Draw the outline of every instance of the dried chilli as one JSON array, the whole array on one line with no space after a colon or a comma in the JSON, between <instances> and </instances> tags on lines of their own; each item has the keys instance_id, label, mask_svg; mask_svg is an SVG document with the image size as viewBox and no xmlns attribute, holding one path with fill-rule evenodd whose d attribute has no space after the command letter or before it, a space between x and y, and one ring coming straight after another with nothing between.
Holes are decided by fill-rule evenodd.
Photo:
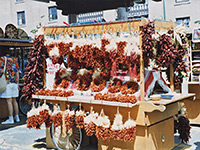
<instances>
[{"instance_id":1,"label":"dried chilli","mask_svg":"<svg viewBox=\"0 0 200 150\"><path fill-rule=\"evenodd\" d=\"M94 113L93 109L91 106L91 110L89 115L84 118L84 128L86 132L87 137L88 136L92 136L96 131L96 124L95 123L98 116L98 113Z\"/></svg>"},{"instance_id":2,"label":"dried chilli","mask_svg":"<svg viewBox=\"0 0 200 150\"><path fill-rule=\"evenodd\" d=\"M111 134L113 139L116 140L123 140L124 138L123 125L123 121L122 116L119 112L119 106L117 109L117 113L115 115L114 121L112 126L111 127Z\"/></svg>"},{"instance_id":3,"label":"dried chilli","mask_svg":"<svg viewBox=\"0 0 200 150\"><path fill-rule=\"evenodd\" d=\"M96 132L95 134L98 139L102 138L100 139L104 140L109 140L111 137L110 122L109 118L107 118L109 117L105 115L103 110L102 108L101 112L96 121Z\"/></svg>"},{"instance_id":4,"label":"dried chilli","mask_svg":"<svg viewBox=\"0 0 200 150\"><path fill-rule=\"evenodd\" d=\"M74 121L75 116L74 118L75 113L72 109L71 111L68 107L68 109L64 111L63 115L66 129L68 130L72 129Z\"/></svg>"},{"instance_id":5,"label":"dried chilli","mask_svg":"<svg viewBox=\"0 0 200 150\"><path fill-rule=\"evenodd\" d=\"M80 104L80 109L76 111L76 115L75 113L76 119L76 127L79 128L84 128L84 122L85 112L81 110L81 106Z\"/></svg>"}]
</instances>

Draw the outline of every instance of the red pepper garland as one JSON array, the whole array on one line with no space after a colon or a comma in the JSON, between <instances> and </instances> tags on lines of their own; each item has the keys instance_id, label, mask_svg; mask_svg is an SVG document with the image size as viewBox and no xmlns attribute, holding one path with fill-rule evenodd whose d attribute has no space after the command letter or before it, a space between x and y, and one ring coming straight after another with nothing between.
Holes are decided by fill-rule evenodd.
<instances>
[{"instance_id":1,"label":"red pepper garland","mask_svg":"<svg viewBox=\"0 0 200 150\"><path fill-rule=\"evenodd\" d=\"M142 49L143 53L144 65L146 67L148 67L149 61L149 59L153 59L154 57L154 38L153 40L152 36L155 32L155 27L154 22L149 21L149 23L145 25L142 29L141 36L142 34Z\"/></svg>"},{"instance_id":2,"label":"red pepper garland","mask_svg":"<svg viewBox=\"0 0 200 150\"><path fill-rule=\"evenodd\" d=\"M180 135L179 134L179 139L184 143L188 143L189 139L190 137L191 139L190 132L190 128L191 130L190 124L188 118L184 116L180 116L178 120L178 128L177 126L178 132Z\"/></svg>"},{"instance_id":3,"label":"red pepper garland","mask_svg":"<svg viewBox=\"0 0 200 150\"><path fill-rule=\"evenodd\" d=\"M44 39L43 35L38 35L40 36L36 36L34 40L33 48L30 52L29 54L28 61L29 61L25 69L25 75L23 78L24 82L24 86L22 90L23 94L23 97L27 100L31 99L32 94L33 94L38 90L42 88L42 86L43 85L39 84L43 82L44 74L45 63L45 59L47 56L48 55L46 49L44 45Z\"/></svg>"},{"instance_id":4,"label":"red pepper garland","mask_svg":"<svg viewBox=\"0 0 200 150\"><path fill-rule=\"evenodd\" d=\"M102 109L100 114L96 121L96 132L95 134L98 139L102 138L100 139L104 140L110 140L111 136L110 124L110 120L109 120L108 116L105 115L103 109Z\"/></svg>"},{"instance_id":5,"label":"red pepper garland","mask_svg":"<svg viewBox=\"0 0 200 150\"><path fill-rule=\"evenodd\" d=\"M135 138L136 132L136 123L132 118L131 120L130 113L129 111L128 115L128 119L124 124L124 129L123 130L124 136L123 140L126 142L133 142Z\"/></svg>"},{"instance_id":6,"label":"red pepper garland","mask_svg":"<svg viewBox=\"0 0 200 150\"><path fill-rule=\"evenodd\" d=\"M76 118L76 127L79 128L83 128L84 126L84 121L85 113L82 109L81 111L81 104L79 105L79 109L80 110L76 111L76 116L75 114Z\"/></svg>"},{"instance_id":7,"label":"red pepper garland","mask_svg":"<svg viewBox=\"0 0 200 150\"><path fill-rule=\"evenodd\" d=\"M98 113L94 113L93 108L94 107L91 107L90 114L84 118L84 128L86 132L87 136L92 136L96 131L96 123L95 125L96 121L97 117L98 117Z\"/></svg>"},{"instance_id":8,"label":"red pepper garland","mask_svg":"<svg viewBox=\"0 0 200 150\"><path fill-rule=\"evenodd\" d=\"M119 112L119 106L117 109L117 113L115 115L114 122L113 120L113 125L111 127L111 135L114 140L123 140L124 136L125 136L123 130L124 126L123 125L123 120L122 116Z\"/></svg>"},{"instance_id":9,"label":"red pepper garland","mask_svg":"<svg viewBox=\"0 0 200 150\"><path fill-rule=\"evenodd\" d=\"M184 103L180 103L180 102L178 103L179 109L178 114L174 116L174 130L175 134L178 130L179 135L179 139L183 142L181 143L188 143L189 139L190 137L191 139L190 132L190 128L191 130L190 123L190 122L185 114L186 108L184 108Z\"/></svg>"},{"instance_id":10,"label":"red pepper garland","mask_svg":"<svg viewBox=\"0 0 200 150\"><path fill-rule=\"evenodd\" d=\"M167 75L169 82L170 80L170 64L172 63L175 70L174 77L174 82L176 86L180 85L182 83L182 79L183 77L181 72L187 72L186 70L186 66L185 66L183 58L186 53L186 48L180 45L179 44L178 48L175 48L172 42L171 36L167 35L168 34L164 34L159 37L159 41L157 43L157 52L155 60L156 64L160 67L166 67L167 69ZM173 35L173 31L169 30L171 31L167 32Z\"/></svg>"},{"instance_id":11,"label":"red pepper garland","mask_svg":"<svg viewBox=\"0 0 200 150\"><path fill-rule=\"evenodd\" d=\"M120 90L122 85L122 80L117 78L113 78L115 79L111 79L109 84L108 85L108 91L112 93L116 93L121 91Z\"/></svg>"},{"instance_id":12,"label":"red pepper garland","mask_svg":"<svg viewBox=\"0 0 200 150\"><path fill-rule=\"evenodd\" d=\"M64 111L63 115L66 129L68 130L72 129L74 121L75 116L74 118L75 112L74 111L69 109L69 105L68 104L68 109Z\"/></svg>"},{"instance_id":13,"label":"red pepper garland","mask_svg":"<svg viewBox=\"0 0 200 150\"><path fill-rule=\"evenodd\" d=\"M55 105L54 110L51 116L51 119L53 123L54 127L57 127L61 125L62 123L62 112L58 110L58 106L56 106Z\"/></svg>"}]
</instances>

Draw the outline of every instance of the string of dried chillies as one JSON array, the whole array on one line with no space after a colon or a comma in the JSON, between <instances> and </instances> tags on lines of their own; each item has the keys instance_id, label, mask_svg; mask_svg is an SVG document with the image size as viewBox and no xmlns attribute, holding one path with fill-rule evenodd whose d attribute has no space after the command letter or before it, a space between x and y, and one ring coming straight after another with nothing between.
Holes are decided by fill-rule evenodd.
<instances>
[{"instance_id":1,"label":"string of dried chillies","mask_svg":"<svg viewBox=\"0 0 200 150\"><path fill-rule=\"evenodd\" d=\"M158 41L156 46L157 48L157 53L155 59L156 64L160 67L167 68L167 71L166 71L169 82L170 80L170 64L173 64L173 68L175 68L174 78L174 82L176 86L181 84L182 82L182 76L181 72L186 72L186 67L183 58L187 51L186 50L183 46L179 45L178 44L178 48L174 48L176 47L173 45L171 36L170 36L173 32L171 34L171 29L168 33L170 33L169 35L165 34L164 34L159 37L159 41Z\"/></svg>"},{"instance_id":2,"label":"string of dried chillies","mask_svg":"<svg viewBox=\"0 0 200 150\"><path fill-rule=\"evenodd\" d=\"M190 137L191 139L190 132L190 128L191 130L190 124L188 118L184 116L180 116L178 119L178 120L179 121L175 120L175 134L178 130L179 135L179 139L184 143L188 143L189 139Z\"/></svg>"},{"instance_id":3,"label":"string of dried chillies","mask_svg":"<svg viewBox=\"0 0 200 150\"><path fill-rule=\"evenodd\" d=\"M149 59L153 59L154 57L154 38L153 40L152 36L155 32L155 26L153 21L149 21L148 24L144 25L144 26L141 33L142 37L142 47L144 62L144 66L147 67L148 67L149 61Z\"/></svg>"},{"instance_id":4,"label":"string of dried chillies","mask_svg":"<svg viewBox=\"0 0 200 150\"><path fill-rule=\"evenodd\" d=\"M46 49L44 45L44 39L43 35L38 35L40 36L35 37L34 41L33 48L29 53L28 61L29 61L25 69L25 76L23 77L24 83L23 90L22 88L23 96L26 100L32 99L31 98L32 94L33 94L38 90L42 88L42 84L40 83L43 83L44 72L43 68L45 68L45 59L47 56L48 55Z\"/></svg>"}]
</instances>

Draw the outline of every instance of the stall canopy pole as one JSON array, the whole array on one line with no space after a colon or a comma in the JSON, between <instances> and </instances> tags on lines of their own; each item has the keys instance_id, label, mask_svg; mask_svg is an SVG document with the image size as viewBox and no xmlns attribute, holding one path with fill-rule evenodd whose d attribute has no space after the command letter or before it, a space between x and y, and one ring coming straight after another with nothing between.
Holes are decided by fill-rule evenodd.
<instances>
[{"instance_id":1,"label":"stall canopy pole","mask_svg":"<svg viewBox=\"0 0 200 150\"><path fill-rule=\"evenodd\" d=\"M140 35L140 48L141 52L140 59L140 94L141 96L140 97L141 101L144 101L144 63L142 49L142 36L140 33L139 37ZM139 30L141 34L142 28L142 26L141 25Z\"/></svg>"},{"instance_id":2,"label":"stall canopy pole","mask_svg":"<svg viewBox=\"0 0 200 150\"><path fill-rule=\"evenodd\" d=\"M174 91L174 77L173 64L170 64L170 88L173 93Z\"/></svg>"}]
</instances>

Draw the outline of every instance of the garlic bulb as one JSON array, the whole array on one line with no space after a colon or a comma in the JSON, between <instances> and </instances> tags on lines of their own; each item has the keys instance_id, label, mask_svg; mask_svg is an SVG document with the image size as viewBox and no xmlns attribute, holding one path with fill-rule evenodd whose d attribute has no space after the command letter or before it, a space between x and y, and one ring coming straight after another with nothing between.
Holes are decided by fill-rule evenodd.
<instances>
[{"instance_id":1,"label":"garlic bulb","mask_svg":"<svg viewBox=\"0 0 200 150\"><path fill-rule=\"evenodd\" d=\"M88 70L84 68L85 69L80 69L78 73L78 75L83 75L88 72Z\"/></svg>"},{"instance_id":2,"label":"garlic bulb","mask_svg":"<svg viewBox=\"0 0 200 150\"><path fill-rule=\"evenodd\" d=\"M105 128L109 128L111 123L110 122L109 118L107 117L109 116L104 115L103 108L101 111L100 117L99 115L96 121L96 125L99 126L101 126Z\"/></svg>"},{"instance_id":3,"label":"garlic bulb","mask_svg":"<svg viewBox=\"0 0 200 150\"><path fill-rule=\"evenodd\" d=\"M56 45L49 53L50 58L51 57L55 55L56 56L60 56L58 47Z\"/></svg>"}]
</instances>

